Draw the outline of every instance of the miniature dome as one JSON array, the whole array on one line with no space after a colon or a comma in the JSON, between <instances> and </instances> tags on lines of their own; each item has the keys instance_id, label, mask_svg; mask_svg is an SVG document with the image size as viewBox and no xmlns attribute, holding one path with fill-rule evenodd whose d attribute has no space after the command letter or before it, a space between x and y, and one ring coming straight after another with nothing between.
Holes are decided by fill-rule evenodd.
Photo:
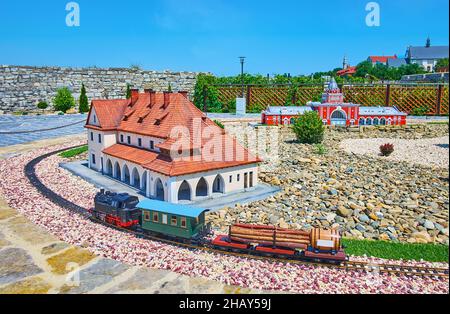
<instances>
[{"instance_id":1,"label":"miniature dome","mask_svg":"<svg viewBox=\"0 0 450 314\"><path fill-rule=\"evenodd\" d=\"M339 89L339 88L334 78L332 78L328 86L328 90L335 90Z\"/></svg>"}]
</instances>

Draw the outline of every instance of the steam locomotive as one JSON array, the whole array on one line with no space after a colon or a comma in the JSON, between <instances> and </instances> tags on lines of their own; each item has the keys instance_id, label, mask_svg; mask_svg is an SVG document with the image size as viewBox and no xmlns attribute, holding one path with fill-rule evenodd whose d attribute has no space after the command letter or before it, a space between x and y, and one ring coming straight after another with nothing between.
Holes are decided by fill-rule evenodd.
<instances>
[{"instance_id":1,"label":"steam locomotive","mask_svg":"<svg viewBox=\"0 0 450 314\"><path fill-rule=\"evenodd\" d=\"M341 244L341 238L337 230L312 229L311 231L303 231L279 228L272 226L264 226L244 224L235 224L230 227L227 235L218 235L212 240L208 240L207 236L211 234L210 224L205 223L205 214L210 210L185 205L181 205L147 199L140 201L137 197L124 193L117 193L101 190L95 197L95 207L90 210L93 220L109 225L133 231L138 236L152 235L162 240L171 240L177 242L209 247L221 251L229 251L254 255L331 263L340 263L348 259Z\"/></svg>"}]
</instances>

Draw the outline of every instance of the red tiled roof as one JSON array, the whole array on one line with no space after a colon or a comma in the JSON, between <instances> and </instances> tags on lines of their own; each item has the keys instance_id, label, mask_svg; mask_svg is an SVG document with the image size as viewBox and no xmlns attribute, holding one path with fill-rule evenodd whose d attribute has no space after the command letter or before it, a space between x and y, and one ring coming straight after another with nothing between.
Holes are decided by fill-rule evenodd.
<instances>
[{"instance_id":1,"label":"red tiled roof","mask_svg":"<svg viewBox=\"0 0 450 314\"><path fill-rule=\"evenodd\" d=\"M351 75L356 73L357 68L356 66L352 66L347 68L336 72L337 75L340 76L347 75Z\"/></svg>"},{"instance_id":2,"label":"red tiled roof","mask_svg":"<svg viewBox=\"0 0 450 314\"><path fill-rule=\"evenodd\" d=\"M118 99L114 100L93 100L92 103L91 108L94 108L101 129L114 129L118 126L126 108L130 101L131 100L125 99ZM88 128L94 128L96 127L88 124L85 126ZM92 110L89 113L87 121L89 121Z\"/></svg>"},{"instance_id":3,"label":"red tiled roof","mask_svg":"<svg viewBox=\"0 0 450 314\"><path fill-rule=\"evenodd\" d=\"M170 176L175 176L261 162L261 160L253 156L234 139L219 127L181 93L173 93L166 95L168 101L164 104L164 93L158 93L154 94L154 101L152 105L149 92L139 94L134 104L129 100L115 100L93 101L92 107L96 111L102 130L113 127L116 131L121 131L164 139L165 141L155 146L163 150L160 154L142 149L118 144L112 146L102 151L106 154L142 165L145 168ZM182 148L193 150L199 160L173 160L168 154L171 149L177 150L181 139L183 139ZM208 160L208 150L214 144L221 149L217 160ZM209 130L216 135L209 139L193 133L198 130L202 131L206 127L210 127ZM174 132L176 130L184 130L185 134ZM88 128L96 128L95 126L87 125ZM242 156L238 155L242 151Z\"/></svg>"},{"instance_id":4,"label":"red tiled roof","mask_svg":"<svg viewBox=\"0 0 450 314\"><path fill-rule=\"evenodd\" d=\"M388 59L397 59L397 56L395 55L393 56L369 56L370 61L373 63L378 63L376 62L383 63L387 63Z\"/></svg>"},{"instance_id":5,"label":"red tiled roof","mask_svg":"<svg viewBox=\"0 0 450 314\"><path fill-rule=\"evenodd\" d=\"M103 153L117 158L122 159L141 165L150 162L154 160L158 157L158 153L125 145L120 144L116 144L103 150Z\"/></svg>"}]
</instances>

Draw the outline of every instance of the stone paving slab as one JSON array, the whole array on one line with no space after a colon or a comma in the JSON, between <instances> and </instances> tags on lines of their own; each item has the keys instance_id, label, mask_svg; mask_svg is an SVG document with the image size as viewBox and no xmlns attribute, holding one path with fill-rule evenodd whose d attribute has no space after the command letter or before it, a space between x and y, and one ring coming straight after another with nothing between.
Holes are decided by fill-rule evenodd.
<instances>
[{"instance_id":1,"label":"stone paving slab","mask_svg":"<svg viewBox=\"0 0 450 314\"><path fill-rule=\"evenodd\" d=\"M86 114L73 114L69 115L50 115L30 116L0 115L0 143L0 147L25 143L43 139L46 139L60 137L65 135L78 134L84 132L84 123L82 122L72 125L71 124L84 120L88 117ZM3 132L32 131L65 126L69 125L69 126L57 129L40 132L34 132L14 134L1 134Z\"/></svg>"}]
</instances>

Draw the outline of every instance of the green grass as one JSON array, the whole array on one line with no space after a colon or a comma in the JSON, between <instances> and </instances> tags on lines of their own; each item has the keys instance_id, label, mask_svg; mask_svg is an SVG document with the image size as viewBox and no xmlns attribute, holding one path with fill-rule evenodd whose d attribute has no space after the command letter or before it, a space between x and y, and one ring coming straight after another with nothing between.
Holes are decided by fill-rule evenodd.
<instances>
[{"instance_id":1,"label":"green grass","mask_svg":"<svg viewBox=\"0 0 450 314\"><path fill-rule=\"evenodd\" d=\"M73 157L81 154L88 151L88 146L87 145L83 146L65 151L58 155L64 158L71 158Z\"/></svg>"},{"instance_id":2,"label":"green grass","mask_svg":"<svg viewBox=\"0 0 450 314\"><path fill-rule=\"evenodd\" d=\"M423 260L431 262L448 262L449 256L449 248L447 245L431 244L414 244L394 242L362 240L343 239L343 243L346 253L350 255L362 256L363 255L372 256L387 259L392 259L397 260L401 259L406 260Z\"/></svg>"}]
</instances>

